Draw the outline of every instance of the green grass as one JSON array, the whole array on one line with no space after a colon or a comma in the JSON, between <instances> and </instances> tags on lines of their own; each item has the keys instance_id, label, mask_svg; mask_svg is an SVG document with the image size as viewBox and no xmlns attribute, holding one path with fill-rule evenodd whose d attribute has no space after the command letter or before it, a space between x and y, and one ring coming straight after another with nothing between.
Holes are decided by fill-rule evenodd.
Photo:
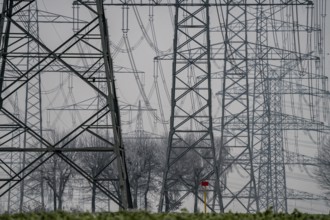
<instances>
[{"instance_id":1,"label":"green grass","mask_svg":"<svg viewBox=\"0 0 330 220\"><path fill-rule=\"evenodd\" d=\"M215 214L211 213L207 214L175 213L165 213L157 214L159 213L137 212L127 212L105 213L98 213L94 214L90 213L81 213L59 212L40 212L28 213L10 214L6 214L0 215L0 220L69 220L273 220L311 220L315 219L322 220L330 220L330 215L313 214L309 214L301 213L295 210L292 214L275 214L270 211L262 212L264 213L250 214L229 213L221 214Z\"/></svg>"}]
</instances>

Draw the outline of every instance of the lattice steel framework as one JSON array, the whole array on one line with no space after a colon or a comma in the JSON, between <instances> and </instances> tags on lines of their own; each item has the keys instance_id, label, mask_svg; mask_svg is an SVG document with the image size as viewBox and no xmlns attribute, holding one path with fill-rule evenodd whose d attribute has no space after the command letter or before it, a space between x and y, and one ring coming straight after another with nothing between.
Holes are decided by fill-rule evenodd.
<instances>
[{"instance_id":1,"label":"lattice steel framework","mask_svg":"<svg viewBox=\"0 0 330 220\"><path fill-rule=\"evenodd\" d=\"M270 28L274 31L305 31L305 27L280 21L269 22L273 8L281 9L297 5L312 5L313 1L303 0L258 0L188 1L182 0L158 1L105 0L104 4L114 6L171 6L176 7L174 53L164 57L173 61L172 110L166 170L161 195L159 210L173 211L192 194L196 201L202 199L199 195L199 183L203 180L209 180L211 184L210 189L221 211L228 210L232 204L239 205L241 210L256 211L273 206L275 211L287 211L283 140L283 130L298 130L319 131L328 128L315 120L311 119L284 114L281 103L283 94L316 95L328 94L327 91L293 82L288 80L287 73L295 72L295 77L303 80L321 76L306 74L300 75L296 63L306 60L319 60L311 55L268 45ZM99 148L94 150L114 152L117 164L121 189L124 193L117 195L102 185L102 181L97 183L99 188L122 207L130 207L129 190L120 133L119 111L114 86L112 65L108 42L108 36L102 1L74 1L89 11L96 17L56 49L50 49L18 22L18 15L22 9L30 6L34 1L14 1L4 0L0 23L1 36L0 38L1 54L0 85L1 97L0 101L1 119L9 121L0 125L2 151L37 151L42 152L41 156L32 154L35 158L49 159L55 153L90 181L95 181L64 154L67 144L81 133L87 131L105 140L112 148L107 150ZM96 91L103 99L100 103L101 108L92 116L59 142L52 144L9 110L5 104L18 90L34 80L43 69L47 70L52 63L71 72ZM213 139L211 110L210 63L211 59L224 61L223 81L222 102L222 114L220 126L215 128L220 129L222 135L220 153L217 159ZM223 54L213 54L209 34L209 8L211 7L225 7L224 43L225 49ZM23 168L12 167L2 157L2 172L7 175L0 187L2 195L40 166L42 162L32 161ZM19 67L17 55L24 57L27 53L20 43L29 38L39 45L42 52L38 56L38 62L27 70ZM27 133L41 144L42 150L36 148L16 149L7 146L18 135L14 132ZM83 59L89 58L93 63L78 69L69 60L73 57ZM70 49L79 41L96 53L74 52ZM246 177L236 185L230 184L227 179L236 178L234 170ZM100 132L94 132L101 127L111 129L113 139L109 140ZM92 46L96 40L103 44L101 50ZM95 80L95 70L104 69L106 74L101 72ZM191 156L195 158L193 166L185 160ZM255 31L257 38L256 43L249 42ZM103 118L111 111L111 122ZM213 211L217 211L209 202L208 208ZM95 34L97 27L102 31ZM53 150L60 145L64 148ZM219 168L215 159L220 160ZM13 83L5 84L10 79ZM251 15L256 21L251 20Z\"/></svg>"},{"instance_id":2,"label":"lattice steel framework","mask_svg":"<svg viewBox=\"0 0 330 220\"><path fill-rule=\"evenodd\" d=\"M211 71L210 59L209 10L208 1L199 1L200 6L196 7L187 7L183 5L187 2L178 0L176 3L175 22L172 75L172 98L169 139L167 153L167 158L163 181L159 207L159 211L163 210L168 211L177 209L185 199L193 194L195 203L195 212L198 201L204 201L200 194L201 186L201 181L209 181L209 187L208 191L218 197L216 200L219 204L218 168L217 166L212 127L210 75ZM211 204L207 203L208 209L214 210Z\"/></svg>"},{"instance_id":3,"label":"lattice steel framework","mask_svg":"<svg viewBox=\"0 0 330 220\"><path fill-rule=\"evenodd\" d=\"M81 28L58 45L54 49L37 37L37 17L28 19L34 24L28 25L22 21L21 13L27 8L34 7L36 0L24 1L4 0L0 23L1 34L0 41L0 61L1 65L0 74L0 89L1 93L0 106L1 168L0 196L3 196L15 187L28 179L32 174L41 170L43 164L53 157L58 157L88 181L95 184L97 188L121 208L131 208L132 204L125 161L125 156L121 133L120 115L116 93L112 61L109 46L107 24L104 13L103 1L99 0L94 1L95 6L88 6L81 1L75 1L92 15L90 20L84 23ZM101 107L91 114L81 123L54 142L41 134L40 98L35 95L40 93L40 75L41 71L56 72L68 72L76 76L83 83L102 97ZM77 162L72 160L68 155L69 152L103 152L109 154L109 160L101 172L105 170L113 170L111 174L99 174L100 178L95 183L95 178ZM17 92L22 93L27 97L27 111L26 120L22 120L14 114L8 103ZM84 132L92 135L103 143L103 147L91 146L69 147ZM6 152L13 152L23 155L30 155L20 166L13 166L8 160ZM25 147L11 145L13 137L12 133L17 132L25 137ZM75 65L76 60L88 60L82 68ZM76 49L80 43L89 48L83 52ZM90 70L97 67L96 71ZM112 187L109 188L109 181Z\"/></svg>"},{"instance_id":4,"label":"lattice steel framework","mask_svg":"<svg viewBox=\"0 0 330 220\"><path fill-rule=\"evenodd\" d=\"M259 164L256 168L258 175L258 193L260 209L263 210L272 207L275 212L287 212L288 208L287 199L287 192L284 143L284 133L286 129L286 120L284 120L283 97L287 94L298 94L301 96L304 94L302 85L295 85L294 78L298 77L302 82L305 74L299 74L300 68L303 62L317 61L320 58L307 54L299 53L296 51L288 51L285 44L276 42L278 37L275 28L268 29L278 23L282 23L282 26L286 21L293 29L283 30L282 33L293 33L303 31L298 24L294 24L289 21L279 20L274 21L270 19L293 6L274 7L266 6L257 8L256 18L257 22L256 27L257 32L256 49L256 76L254 79L254 85L253 130L260 133L253 132L253 145L256 157L259 157ZM277 47L281 54L287 53L286 59L278 59L267 51L273 44ZM308 88L307 96L314 96L313 88ZM312 4L310 2L301 2L300 5ZM312 74L308 75L312 80L313 77L318 78ZM276 33L276 37L272 38L271 33ZM294 90L292 85L296 86L298 90ZM299 119L294 123L300 124ZM297 116L293 115L289 117L295 118ZM294 112L294 106L292 111Z\"/></svg>"},{"instance_id":5,"label":"lattice steel framework","mask_svg":"<svg viewBox=\"0 0 330 220\"><path fill-rule=\"evenodd\" d=\"M268 166L270 158L269 143L270 128L269 119L269 105L270 95L267 91L269 85L266 79L269 68L267 49L268 43L267 33L269 25L268 23L268 19L266 19L269 15L263 6L258 6L256 10L256 30L258 30L256 34L256 54L258 54L255 64L254 89L253 92L252 135L252 141L251 143L254 153L259 150L259 158L254 158L260 160L257 172L259 171L258 176L258 182L257 191L259 196L259 205L261 210L267 209L270 205L272 201L271 196L272 198L272 188L270 180L267 176L262 175L262 171L269 173L271 168ZM257 149L259 145L260 149Z\"/></svg>"},{"instance_id":6,"label":"lattice steel framework","mask_svg":"<svg viewBox=\"0 0 330 220\"><path fill-rule=\"evenodd\" d=\"M316 123L312 121L308 122L310 126L304 126L306 120L295 116L283 115L281 108L281 96L285 94L310 94L312 88L306 88L302 85L298 85L289 81L284 81L286 75L295 69L299 60L317 60L318 58L309 54L303 54L268 44L269 32L285 32L294 31L295 27L291 27L289 22L277 20L273 21L272 14L294 5L310 5L310 1L280 1L276 2L262 1L240 1L225 1L218 4L224 4L226 8L224 26L220 28L225 32L224 43L224 55L221 54L223 46L221 42L218 49L215 44L211 49L211 60L223 60L225 64L224 70L220 77L224 82L223 91L219 92L222 96L222 115L219 128L221 132L220 176L222 193L223 209L228 208L232 203L239 204L239 209L251 212L258 210L258 202L262 203L260 208L264 209L273 206L275 211L287 211L284 155L283 144L283 131L288 129L312 129ZM237 181L242 185L238 187L227 183L227 179L235 179L234 169L238 170L239 175L244 176L242 181ZM161 60L175 59L175 55L167 54L157 58ZM299 31L305 30L303 26L296 26ZM256 33L257 41L254 37L251 33ZM257 179L253 173L259 174Z\"/></svg>"},{"instance_id":7,"label":"lattice steel framework","mask_svg":"<svg viewBox=\"0 0 330 220\"><path fill-rule=\"evenodd\" d=\"M144 134L144 130L142 114L143 114L141 106L141 102L140 100L138 104L137 117L136 121L135 132L137 137L136 137L138 141L139 144L141 144L141 141L144 136L145 136Z\"/></svg>"},{"instance_id":8,"label":"lattice steel framework","mask_svg":"<svg viewBox=\"0 0 330 220\"><path fill-rule=\"evenodd\" d=\"M25 113L24 122L42 138L42 112L41 87L40 82L41 74L36 74L35 77L29 77L39 71L39 66L29 72L27 76L30 80L26 84ZM25 182L24 178L20 184L20 195L19 210L20 212L28 210L27 207L32 206L37 206L43 209L44 207L44 187L42 177L39 181L41 182L40 187L33 187L37 183L34 183L33 178L27 178ZM38 10L38 9L37 2L33 2L28 7L28 11L20 13L20 19L23 24L29 33L37 39L39 40ZM26 68L28 70L39 62L39 58L38 54L40 53L39 45L32 39L28 37L27 50ZM26 132L24 132L23 139L23 149L34 147L41 148L41 144L40 141L34 139L33 136ZM22 152L21 165L23 167L35 157L28 154L30 153ZM32 205L30 200L34 200ZM28 194L26 197L24 193Z\"/></svg>"},{"instance_id":9,"label":"lattice steel framework","mask_svg":"<svg viewBox=\"0 0 330 220\"><path fill-rule=\"evenodd\" d=\"M220 177L224 177L227 172L228 174L227 178L231 178L229 172L235 165L245 177L239 181L239 186L235 187L225 182L224 178L220 179L222 194L230 194L229 199L223 199L223 208L227 209L229 205L236 201L245 211L259 211L258 203L252 157L252 149L250 145L250 126L249 93L248 84L249 80L248 53L247 15L246 0L235 2L242 6L226 6L225 31L224 43L225 47L224 58L224 73L222 97L222 113L221 134L221 146L220 155L226 155L221 162L220 167ZM238 118L245 119L240 121L242 125L240 129L232 130L231 125ZM242 196L246 191L250 193L248 200ZM232 88L237 88L241 88L240 92L233 92ZM233 29L235 23L240 24L238 29Z\"/></svg>"}]
</instances>

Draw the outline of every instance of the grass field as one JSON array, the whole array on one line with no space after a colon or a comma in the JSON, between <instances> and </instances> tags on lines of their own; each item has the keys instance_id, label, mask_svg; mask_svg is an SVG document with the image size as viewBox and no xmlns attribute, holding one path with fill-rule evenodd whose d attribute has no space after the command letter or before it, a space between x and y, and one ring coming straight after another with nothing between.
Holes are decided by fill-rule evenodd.
<instances>
[{"instance_id":1,"label":"grass field","mask_svg":"<svg viewBox=\"0 0 330 220\"><path fill-rule=\"evenodd\" d=\"M25 219L30 220L66 220L219 220L270 220L274 219L279 220L311 220L315 219L324 220L330 220L330 215L325 215L309 214L301 213L296 210L290 214L275 214L269 211L263 212L264 213L250 214L227 213L225 214L201 214L179 213L172 213L168 214L164 213L158 214L159 213L137 212L127 212L105 213L98 213L94 214L90 213L81 213L59 212L42 212L28 213L10 214L6 214L0 215L0 220L21 220Z\"/></svg>"}]
</instances>

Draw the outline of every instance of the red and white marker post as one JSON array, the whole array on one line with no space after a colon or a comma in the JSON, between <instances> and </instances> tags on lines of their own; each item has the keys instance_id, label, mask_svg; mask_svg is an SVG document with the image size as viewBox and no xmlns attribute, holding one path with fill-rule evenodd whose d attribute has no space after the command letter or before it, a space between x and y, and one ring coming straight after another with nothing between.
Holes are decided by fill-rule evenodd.
<instances>
[{"instance_id":1,"label":"red and white marker post","mask_svg":"<svg viewBox=\"0 0 330 220\"><path fill-rule=\"evenodd\" d=\"M208 212L207 211L206 200L207 193L206 191L208 184L209 186L209 182L204 180L204 181L201 182L201 184L204 190L204 213Z\"/></svg>"}]
</instances>

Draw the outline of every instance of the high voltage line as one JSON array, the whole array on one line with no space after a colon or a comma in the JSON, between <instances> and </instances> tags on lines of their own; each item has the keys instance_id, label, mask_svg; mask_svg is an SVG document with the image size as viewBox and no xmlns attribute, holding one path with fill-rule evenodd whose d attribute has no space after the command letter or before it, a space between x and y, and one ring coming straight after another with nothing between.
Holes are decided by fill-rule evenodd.
<instances>
[{"instance_id":1,"label":"high voltage line","mask_svg":"<svg viewBox=\"0 0 330 220\"><path fill-rule=\"evenodd\" d=\"M31 207L44 207L46 194L43 180L32 173L42 172L44 164L54 156L59 157L62 163L66 163L115 203L118 208L132 208L132 204L123 144L123 139L141 139L147 136L156 139L168 139L166 159L160 194L158 211L172 211L192 200L195 212L203 201L200 193L202 189L201 182L208 182L207 208L214 212L225 212L233 208L245 212L257 212L272 207L275 212L288 212L288 199L299 199L314 200L327 198L289 189L287 182L287 167L299 164L305 166L319 166L318 161L311 155L304 155L299 152L299 138L302 133L317 146L321 146L330 128L328 122L328 98L327 77L325 73L325 24L326 0L228 0L156 1L138 0L72 1L73 16L64 16L38 9L37 0L16 1L3 0L0 24L0 113L0 160L0 197L8 199L8 211L23 211ZM168 8L174 31L173 47L167 50L161 50L154 21L156 17L155 8ZM139 95L135 103L124 106L118 101L118 91L125 88L116 88L114 74L127 73L134 77ZM108 162L96 177L87 172L82 165L71 159L72 153L101 152L109 155ZM154 53L153 82L149 93L134 52L145 40ZM110 40L111 27L107 25L106 13L108 8L121 9L122 38L117 45ZM47 31L50 26L59 26L55 31L60 31L63 24L70 25L74 33L64 35L65 39L57 44L41 37L43 27ZM75 141L87 133L98 139L106 147L74 146ZM136 43L130 43L130 17L133 13L142 34ZM132 112L137 112L135 131L125 135L124 127L133 123L131 118L124 120L122 115L132 117ZM41 86L50 85L46 77L54 77L55 72L60 82L55 89L43 90ZM76 82L83 84L82 94L88 94L84 100L76 101L77 95L72 88ZM128 62L125 66L113 65L112 57L124 53ZM145 111L154 132L145 132L141 113ZM140 10L148 9L148 25L144 25ZM45 111L56 118L45 126ZM56 127L64 132L57 138L50 138ZM170 91L165 71L171 72L172 82ZM287 136L294 136L294 150L289 145ZM45 93L50 100L47 109L43 106ZM165 107L170 107L170 117L166 118ZM156 124L161 124L162 131L157 131ZM57 100L60 94L64 100ZM69 73L67 80L62 77Z\"/></svg>"}]
</instances>

